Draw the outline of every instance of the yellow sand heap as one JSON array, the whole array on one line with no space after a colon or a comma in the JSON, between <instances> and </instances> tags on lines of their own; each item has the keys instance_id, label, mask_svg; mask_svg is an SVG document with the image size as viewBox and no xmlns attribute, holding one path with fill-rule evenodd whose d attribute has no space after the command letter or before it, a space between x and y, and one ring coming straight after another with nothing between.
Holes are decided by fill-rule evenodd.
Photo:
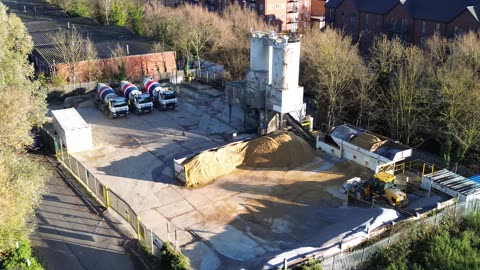
<instances>
[{"instance_id":1,"label":"yellow sand heap","mask_svg":"<svg viewBox=\"0 0 480 270\"><path fill-rule=\"evenodd\" d=\"M292 133L279 133L265 136L264 136L245 142L228 145L222 148L201 153L183 164L186 168L188 175L188 179L187 186L192 187L208 184L221 176L231 173L234 169L239 167L258 168L278 168L291 169L303 164L310 162L315 157L315 151L305 140Z\"/></svg>"}]
</instances>

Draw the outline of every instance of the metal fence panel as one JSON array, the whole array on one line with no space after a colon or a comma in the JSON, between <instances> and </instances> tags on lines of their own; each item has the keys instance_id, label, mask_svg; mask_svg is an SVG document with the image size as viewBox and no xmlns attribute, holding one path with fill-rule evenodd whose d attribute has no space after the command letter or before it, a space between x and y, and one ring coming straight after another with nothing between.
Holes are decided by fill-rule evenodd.
<instances>
[{"instance_id":1,"label":"metal fence panel","mask_svg":"<svg viewBox=\"0 0 480 270\"><path fill-rule=\"evenodd\" d=\"M478 199L467 202L457 203L446 207L433 213L433 215L414 221L415 222L414 226L407 228L402 227L401 231L393 234L361 250L337 254L333 256L322 259L322 263L323 269L360 269L362 263L370 258L377 251L404 239L405 235L411 233L415 230L429 226L436 226L446 218L450 218L459 219L478 209Z\"/></svg>"}]
</instances>

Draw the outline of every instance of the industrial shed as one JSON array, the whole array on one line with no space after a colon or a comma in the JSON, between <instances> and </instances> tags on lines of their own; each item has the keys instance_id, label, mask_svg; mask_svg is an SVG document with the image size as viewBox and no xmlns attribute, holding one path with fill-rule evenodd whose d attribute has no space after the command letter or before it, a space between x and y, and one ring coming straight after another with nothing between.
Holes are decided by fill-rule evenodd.
<instances>
[{"instance_id":1,"label":"industrial shed","mask_svg":"<svg viewBox=\"0 0 480 270\"><path fill-rule=\"evenodd\" d=\"M345 124L337 126L328 134L325 137L324 143L317 138L317 149L320 149L339 158L344 158L366 167L376 172L383 168L393 168L394 163L404 160L412 155L412 149L402 145L387 138L377 136L354 126ZM389 169L389 172L394 173Z\"/></svg>"},{"instance_id":2,"label":"industrial shed","mask_svg":"<svg viewBox=\"0 0 480 270\"><path fill-rule=\"evenodd\" d=\"M52 110L54 132L58 137L62 145L67 148L67 152L79 152L93 149L92 135L91 128L74 108L68 108L70 109L56 110Z\"/></svg>"},{"instance_id":3,"label":"industrial shed","mask_svg":"<svg viewBox=\"0 0 480 270\"><path fill-rule=\"evenodd\" d=\"M125 73L129 78L140 79L147 75L157 79L171 78L176 71L176 53L172 51L158 52L153 49L154 41L137 35L125 27L102 25L91 18L79 17L70 17L59 7L40 0L5 0L1 2L6 5L10 12L14 13L22 20L34 43L34 48L28 59L34 64L36 73L43 73L48 76L62 75L69 79L71 83L91 81L91 71L94 67L106 72L118 73L119 66L122 62L125 67ZM52 36L60 30L67 31L75 30L81 34L83 38L90 38L97 53L97 59L75 62L75 75L69 74L72 64L66 62L58 48L57 43ZM123 48L124 55L120 57L112 52L118 48Z\"/></svg>"},{"instance_id":4,"label":"industrial shed","mask_svg":"<svg viewBox=\"0 0 480 270\"><path fill-rule=\"evenodd\" d=\"M446 169L440 170L423 176L422 181L422 188L430 191L433 188L449 195L455 198L458 198L459 202L469 201L476 198L480 198L480 184L473 180L462 176L450 171Z\"/></svg>"}]
</instances>

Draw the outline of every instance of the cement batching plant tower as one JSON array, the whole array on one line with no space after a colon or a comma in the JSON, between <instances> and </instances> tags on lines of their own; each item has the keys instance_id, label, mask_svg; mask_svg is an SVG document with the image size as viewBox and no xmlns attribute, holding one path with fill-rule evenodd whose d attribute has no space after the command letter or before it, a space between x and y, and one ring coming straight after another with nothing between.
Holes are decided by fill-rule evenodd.
<instances>
[{"instance_id":1,"label":"cement batching plant tower","mask_svg":"<svg viewBox=\"0 0 480 270\"><path fill-rule=\"evenodd\" d=\"M260 135L281 129L286 126L284 122L287 118L293 118L298 121L304 120L305 112L305 105L303 102L303 96L304 92L303 87L298 85L299 79L300 51L300 40L294 32L287 35L280 35L273 31L268 33L260 32L251 32L250 66L246 73L246 80L227 83L226 87L227 99L229 106L233 106L238 103L244 111L244 118L245 124L250 123L256 124Z\"/></svg>"}]
</instances>

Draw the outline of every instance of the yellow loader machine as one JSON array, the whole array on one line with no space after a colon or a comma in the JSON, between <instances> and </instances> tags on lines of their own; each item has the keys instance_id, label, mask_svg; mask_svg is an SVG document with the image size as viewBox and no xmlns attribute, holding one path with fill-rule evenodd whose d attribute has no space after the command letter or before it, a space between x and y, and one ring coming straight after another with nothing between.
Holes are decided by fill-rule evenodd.
<instances>
[{"instance_id":1,"label":"yellow loader machine","mask_svg":"<svg viewBox=\"0 0 480 270\"><path fill-rule=\"evenodd\" d=\"M400 207L404 207L408 203L408 199L406 194L402 191L396 187L395 182L396 177L394 175L384 172L380 172L373 175L369 180L363 180L358 177L353 178L348 180L343 186L343 188L356 198L359 200L368 200L372 198L381 202L390 204L391 206Z\"/></svg>"}]
</instances>

